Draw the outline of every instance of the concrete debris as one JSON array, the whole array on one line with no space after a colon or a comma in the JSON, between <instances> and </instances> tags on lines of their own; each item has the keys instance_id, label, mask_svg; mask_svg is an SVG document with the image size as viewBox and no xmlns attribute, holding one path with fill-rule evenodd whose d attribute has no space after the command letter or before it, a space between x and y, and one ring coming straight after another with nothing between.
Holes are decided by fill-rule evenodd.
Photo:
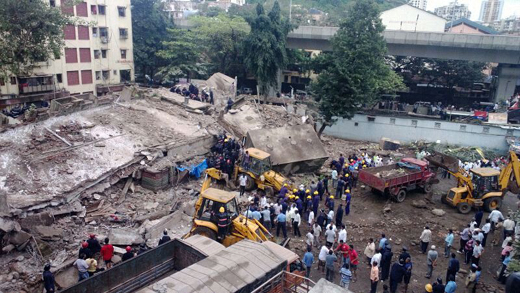
<instances>
[{"instance_id":1,"label":"concrete debris","mask_svg":"<svg viewBox=\"0 0 520 293\"><path fill-rule=\"evenodd\" d=\"M54 227L44 226L35 226L34 229L35 233L43 240L56 241L61 239L63 234L63 229Z\"/></svg>"},{"instance_id":2,"label":"concrete debris","mask_svg":"<svg viewBox=\"0 0 520 293\"><path fill-rule=\"evenodd\" d=\"M445 215L447 213L444 210L440 209L433 209L432 212L435 215L441 217Z\"/></svg>"},{"instance_id":3,"label":"concrete debris","mask_svg":"<svg viewBox=\"0 0 520 293\"><path fill-rule=\"evenodd\" d=\"M426 201L422 200L413 200L411 205L414 207L422 209L427 209L428 207Z\"/></svg>"},{"instance_id":4,"label":"concrete debris","mask_svg":"<svg viewBox=\"0 0 520 293\"><path fill-rule=\"evenodd\" d=\"M5 233L14 232L12 231L17 232L21 231L21 227L19 223L18 222L8 218L0 218L0 231Z\"/></svg>"},{"instance_id":5,"label":"concrete debris","mask_svg":"<svg viewBox=\"0 0 520 293\"><path fill-rule=\"evenodd\" d=\"M115 228L110 230L108 237L110 240L111 244L116 245L124 245L122 246L131 245L138 245L144 242L143 238L133 229L121 228Z\"/></svg>"},{"instance_id":6,"label":"concrete debris","mask_svg":"<svg viewBox=\"0 0 520 293\"><path fill-rule=\"evenodd\" d=\"M163 231L166 229L176 235L170 235L170 237L175 236L180 237L188 232L191 224L191 216L184 215L186 214L179 210L175 212L162 218L155 223L148 223L145 227L145 237L147 240L158 241L163 234Z\"/></svg>"},{"instance_id":7,"label":"concrete debris","mask_svg":"<svg viewBox=\"0 0 520 293\"><path fill-rule=\"evenodd\" d=\"M12 244L8 244L10 245L7 245L2 248L2 252L4 253L8 253L14 249L16 247Z\"/></svg>"},{"instance_id":8,"label":"concrete debris","mask_svg":"<svg viewBox=\"0 0 520 293\"><path fill-rule=\"evenodd\" d=\"M16 246L19 246L27 243L31 237L32 236L28 233L23 231L19 231L14 233L9 234L5 234L7 235L3 237L5 238L6 236L9 242L10 243Z\"/></svg>"},{"instance_id":9,"label":"concrete debris","mask_svg":"<svg viewBox=\"0 0 520 293\"><path fill-rule=\"evenodd\" d=\"M382 137L379 144L381 149L384 150L390 150L394 151L400 148L401 143L398 141L389 139L389 138Z\"/></svg>"}]
</instances>

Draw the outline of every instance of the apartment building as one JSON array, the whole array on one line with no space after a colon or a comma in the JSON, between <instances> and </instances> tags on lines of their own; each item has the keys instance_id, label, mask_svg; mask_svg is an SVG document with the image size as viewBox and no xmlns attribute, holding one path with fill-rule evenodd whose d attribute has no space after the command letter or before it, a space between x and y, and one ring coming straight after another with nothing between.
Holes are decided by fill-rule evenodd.
<instances>
[{"instance_id":1,"label":"apartment building","mask_svg":"<svg viewBox=\"0 0 520 293\"><path fill-rule=\"evenodd\" d=\"M501 19L504 4L504 0L484 0L481 4L481 9L479 19L481 22L489 24L499 20Z\"/></svg>"},{"instance_id":2,"label":"apartment building","mask_svg":"<svg viewBox=\"0 0 520 293\"><path fill-rule=\"evenodd\" d=\"M458 4L457 0L454 1L449 3L449 5L438 7L434 9L434 13L439 16L449 21L453 21L464 18L469 19L471 18L471 12L466 4Z\"/></svg>"},{"instance_id":3,"label":"apartment building","mask_svg":"<svg viewBox=\"0 0 520 293\"><path fill-rule=\"evenodd\" d=\"M427 0L410 0L409 3L411 5L415 7L419 8L423 10L426 10L427 6Z\"/></svg>"},{"instance_id":4,"label":"apartment building","mask_svg":"<svg viewBox=\"0 0 520 293\"><path fill-rule=\"evenodd\" d=\"M51 6L61 9L62 13L76 17L89 25L69 25L64 28L64 37L65 45L60 58L43 62L36 67L31 76L13 76L6 80L0 80L0 109L12 105L49 100L64 92L68 92L73 95L86 93L101 94L122 83L133 81L134 73L131 11L130 0L86 0L74 6L67 5L71 0L47 0Z\"/></svg>"}]
</instances>

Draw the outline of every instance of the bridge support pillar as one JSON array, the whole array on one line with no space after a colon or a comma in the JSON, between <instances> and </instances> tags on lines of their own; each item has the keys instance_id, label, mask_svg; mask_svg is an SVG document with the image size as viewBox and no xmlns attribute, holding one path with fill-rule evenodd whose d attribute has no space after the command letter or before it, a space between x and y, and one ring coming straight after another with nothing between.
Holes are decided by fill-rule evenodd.
<instances>
[{"instance_id":1,"label":"bridge support pillar","mask_svg":"<svg viewBox=\"0 0 520 293\"><path fill-rule=\"evenodd\" d=\"M517 83L520 79L520 67L516 66L509 66L500 64L498 68L498 83L495 94L495 102L499 102L504 101L514 95Z\"/></svg>"}]
</instances>

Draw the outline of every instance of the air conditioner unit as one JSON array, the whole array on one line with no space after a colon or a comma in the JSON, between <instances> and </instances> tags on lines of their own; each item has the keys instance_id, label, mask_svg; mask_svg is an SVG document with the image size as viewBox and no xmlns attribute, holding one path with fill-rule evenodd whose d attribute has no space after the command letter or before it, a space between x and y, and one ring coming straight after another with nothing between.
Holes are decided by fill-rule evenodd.
<instances>
[{"instance_id":1,"label":"air conditioner unit","mask_svg":"<svg viewBox=\"0 0 520 293\"><path fill-rule=\"evenodd\" d=\"M108 43L108 38L106 37L102 37L100 38L101 42L101 43L106 44Z\"/></svg>"}]
</instances>

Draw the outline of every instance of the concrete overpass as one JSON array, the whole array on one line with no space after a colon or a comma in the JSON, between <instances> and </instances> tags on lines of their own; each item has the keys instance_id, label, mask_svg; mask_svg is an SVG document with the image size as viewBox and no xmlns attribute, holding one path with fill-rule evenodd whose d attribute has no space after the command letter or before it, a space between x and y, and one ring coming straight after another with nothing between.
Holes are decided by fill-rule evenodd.
<instances>
[{"instance_id":1,"label":"concrete overpass","mask_svg":"<svg viewBox=\"0 0 520 293\"><path fill-rule=\"evenodd\" d=\"M410 56L441 59L460 60L499 63L499 80L496 95L496 100L502 100L513 95L517 83L520 77L520 37L513 36L495 35L457 34L450 33L395 31L388 30L384 32L384 37L387 42L388 54L398 56ZM330 41L339 28L332 27L301 26L288 34L287 47L291 48L327 51L332 49Z\"/></svg>"}]
</instances>

